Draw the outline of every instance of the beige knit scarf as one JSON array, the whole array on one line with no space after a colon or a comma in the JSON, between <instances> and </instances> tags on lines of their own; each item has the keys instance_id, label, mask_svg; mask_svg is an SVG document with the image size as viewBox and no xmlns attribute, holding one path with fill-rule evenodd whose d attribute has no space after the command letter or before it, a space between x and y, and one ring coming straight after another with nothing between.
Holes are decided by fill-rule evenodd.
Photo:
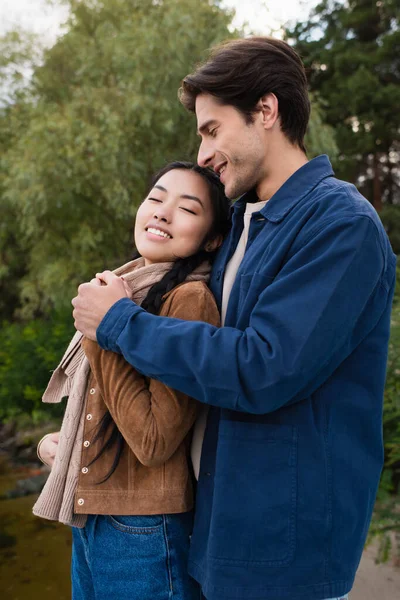
<instances>
[{"instance_id":1,"label":"beige knit scarf","mask_svg":"<svg viewBox=\"0 0 400 600\"><path fill-rule=\"evenodd\" d=\"M84 407L90 372L90 366L81 346L82 334L78 331L72 339L57 368L53 373L42 399L46 403L58 403L67 395L68 400L61 428L57 452L51 472L39 497L33 508L33 513L37 516L82 528L86 522L86 515L74 514L74 497L77 486L80 466L84 424ZM131 299L140 305L146 296L151 286L160 280L173 266L173 262L152 264L145 267L143 258L138 258L116 269L115 274L122 275L132 291ZM208 281L210 270L210 263L205 262L187 277L186 281Z\"/></svg>"}]
</instances>

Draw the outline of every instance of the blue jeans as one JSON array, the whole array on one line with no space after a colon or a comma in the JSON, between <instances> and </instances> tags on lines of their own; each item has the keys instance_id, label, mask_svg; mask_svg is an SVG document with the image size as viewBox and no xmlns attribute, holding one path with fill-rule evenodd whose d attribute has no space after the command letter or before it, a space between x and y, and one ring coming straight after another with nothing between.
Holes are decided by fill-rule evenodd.
<instances>
[{"instance_id":1,"label":"blue jeans","mask_svg":"<svg viewBox=\"0 0 400 600\"><path fill-rule=\"evenodd\" d=\"M114 598L120 600L199 600L201 594L199 586L187 573L187 561L190 537L192 530L193 512L168 515L140 516L114 516L90 515L84 528L73 528L73 542L71 574L72 578L72 600L109 600Z\"/></svg>"}]
</instances>

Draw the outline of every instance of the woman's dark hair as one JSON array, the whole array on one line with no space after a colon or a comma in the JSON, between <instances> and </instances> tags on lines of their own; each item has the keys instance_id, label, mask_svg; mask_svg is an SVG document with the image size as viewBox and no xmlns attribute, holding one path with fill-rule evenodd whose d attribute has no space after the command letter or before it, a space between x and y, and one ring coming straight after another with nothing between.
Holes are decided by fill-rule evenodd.
<instances>
[{"instance_id":1,"label":"woman's dark hair","mask_svg":"<svg viewBox=\"0 0 400 600\"><path fill-rule=\"evenodd\" d=\"M241 112L248 124L253 122L256 106L262 96L272 93L277 97L282 131L291 142L298 145L305 153L304 139L310 115L310 103L308 94L306 73L300 57L288 44L283 41L268 37L251 37L226 42L214 48L207 61L183 79L179 94L181 103L191 112L195 112L195 103L198 95L204 93L214 96L224 105L231 105Z\"/></svg>"},{"instance_id":2,"label":"woman's dark hair","mask_svg":"<svg viewBox=\"0 0 400 600\"><path fill-rule=\"evenodd\" d=\"M178 258L174 263L170 271L165 274L162 279L151 287L141 305L146 311L155 314L159 314L163 301L163 296L181 283L205 261L212 263L215 257L216 251L209 252L205 250L206 243L220 235L224 237L228 232L230 225L230 203L224 192L224 187L215 173L211 170L190 162L176 161L167 165L156 173L151 180L150 189L152 189L159 179L168 172L174 170L187 170L199 174L207 183L213 214L212 226L203 241L202 246L196 254L185 258ZM108 449L116 445L116 451L113 463L109 471L99 483L105 482L115 470L118 464L125 446L125 441L108 410L100 421L92 443L104 438L111 427L108 438L88 466L92 464ZM140 256L137 252L135 258Z\"/></svg>"}]
</instances>

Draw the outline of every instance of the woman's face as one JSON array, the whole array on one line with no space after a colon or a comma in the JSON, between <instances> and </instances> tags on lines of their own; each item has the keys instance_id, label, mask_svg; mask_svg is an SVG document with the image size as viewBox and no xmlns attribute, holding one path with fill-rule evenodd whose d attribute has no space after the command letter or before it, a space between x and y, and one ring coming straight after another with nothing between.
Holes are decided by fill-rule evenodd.
<instances>
[{"instance_id":1,"label":"woman's face","mask_svg":"<svg viewBox=\"0 0 400 600\"><path fill-rule=\"evenodd\" d=\"M212 226L213 220L213 212L207 184L201 175L189 170L173 169L162 176L156 183L137 211L134 233L135 244L138 251L145 260L146 265L161 262L168 262L193 255L201 248L206 237Z\"/></svg>"}]
</instances>

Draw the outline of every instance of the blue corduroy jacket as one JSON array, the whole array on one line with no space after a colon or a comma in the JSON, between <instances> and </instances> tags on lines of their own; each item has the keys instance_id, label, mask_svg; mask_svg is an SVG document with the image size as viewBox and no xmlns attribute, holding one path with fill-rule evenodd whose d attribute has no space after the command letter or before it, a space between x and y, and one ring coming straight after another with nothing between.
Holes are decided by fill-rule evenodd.
<instances>
[{"instance_id":1,"label":"blue corduroy jacket","mask_svg":"<svg viewBox=\"0 0 400 600\"><path fill-rule=\"evenodd\" d=\"M190 574L201 583L206 599L313 600L342 596L351 588L367 534L383 461L382 404L396 262L378 215L354 187L335 178L327 156L320 156L299 169L251 219L248 244L232 290L224 328L150 315L127 299L118 301L105 316L96 333L101 347L121 353L136 369L211 406L203 448L189 566ZM232 230L218 254L210 285L220 305L225 265L234 252L243 227L245 203L258 200L252 191L235 203Z\"/></svg>"}]
</instances>

